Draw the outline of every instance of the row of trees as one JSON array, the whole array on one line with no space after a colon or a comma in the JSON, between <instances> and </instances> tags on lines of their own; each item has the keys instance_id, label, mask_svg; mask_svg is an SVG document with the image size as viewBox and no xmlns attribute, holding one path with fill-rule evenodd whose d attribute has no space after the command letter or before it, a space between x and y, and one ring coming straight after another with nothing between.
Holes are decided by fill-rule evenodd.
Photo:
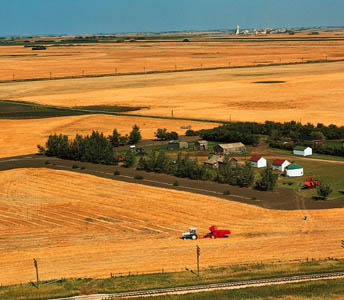
<instances>
[{"instance_id":1,"label":"row of trees","mask_svg":"<svg viewBox=\"0 0 344 300\"><path fill-rule=\"evenodd\" d=\"M55 156L63 159L67 159L85 162L109 164L117 164L117 158L115 155L113 147L107 137L97 131L93 131L91 135L83 136L77 134L75 139L69 139L67 135L50 135L46 143L45 147L38 145L39 152L48 156Z\"/></svg>"},{"instance_id":2,"label":"row of trees","mask_svg":"<svg viewBox=\"0 0 344 300\"><path fill-rule=\"evenodd\" d=\"M137 169L151 172L171 174L177 177L188 178L195 180L212 180L220 183L224 183L235 186L246 187L252 186L254 182L254 172L249 162L242 166L243 165L232 164L227 157L226 157L222 166L218 169L210 169L203 165L200 165L197 160L190 159L189 154L183 157L180 152L175 160L170 158L162 151L157 154L154 150L148 156L139 158ZM272 168L268 166L262 173L260 177L256 182L255 188L262 190L273 190L276 184L277 176L272 173Z\"/></svg>"},{"instance_id":3,"label":"row of trees","mask_svg":"<svg viewBox=\"0 0 344 300\"><path fill-rule=\"evenodd\" d=\"M129 135L122 135L115 129L113 130L113 134L110 136L108 138L114 148L115 147L122 146L127 144L132 145L138 143L142 138L140 131L140 128L136 125L134 125Z\"/></svg>"},{"instance_id":4,"label":"row of trees","mask_svg":"<svg viewBox=\"0 0 344 300\"><path fill-rule=\"evenodd\" d=\"M270 121L266 121L265 123L249 122L235 122L217 127L209 130L201 130L197 132L189 131L187 135L193 135L196 133L205 139L213 141L228 142L242 142L246 144L253 145L257 144L259 140L256 135L266 135L270 136L272 140L282 140L286 138L296 140L329 139L340 139L344 138L344 126L339 127L332 124L328 126L318 123L316 126L310 123L304 124L294 121L282 123Z\"/></svg>"},{"instance_id":5,"label":"row of trees","mask_svg":"<svg viewBox=\"0 0 344 300\"><path fill-rule=\"evenodd\" d=\"M154 133L156 138L159 140L167 141L170 140L178 140L179 137L177 132L174 131L168 132L166 128L160 128L156 130L158 131Z\"/></svg>"}]
</instances>

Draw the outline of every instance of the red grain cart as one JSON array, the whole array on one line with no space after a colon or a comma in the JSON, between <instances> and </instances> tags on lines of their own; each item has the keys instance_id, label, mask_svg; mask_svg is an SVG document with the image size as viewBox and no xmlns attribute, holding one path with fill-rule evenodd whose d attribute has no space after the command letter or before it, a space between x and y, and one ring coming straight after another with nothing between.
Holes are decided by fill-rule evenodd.
<instances>
[{"instance_id":1,"label":"red grain cart","mask_svg":"<svg viewBox=\"0 0 344 300\"><path fill-rule=\"evenodd\" d=\"M308 178L306 182L304 182L304 184L303 188L305 189L309 189L316 188L316 187L321 185L321 183L315 179L310 177L309 175Z\"/></svg>"},{"instance_id":2,"label":"red grain cart","mask_svg":"<svg viewBox=\"0 0 344 300\"><path fill-rule=\"evenodd\" d=\"M219 229L214 225L210 227L209 228L210 232L202 237L203 238L227 238L229 234L231 234L230 230L226 229L221 230Z\"/></svg>"}]
</instances>

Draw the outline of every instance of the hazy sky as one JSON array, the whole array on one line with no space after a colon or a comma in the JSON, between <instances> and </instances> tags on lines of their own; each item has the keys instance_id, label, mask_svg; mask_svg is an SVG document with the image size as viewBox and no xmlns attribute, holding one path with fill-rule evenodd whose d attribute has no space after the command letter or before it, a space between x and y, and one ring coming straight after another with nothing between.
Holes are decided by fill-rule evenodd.
<instances>
[{"instance_id":1,"label":"hazy sky","mask_svg":"<svg viewBox=\"0 0 344 300\"><path fill-rule=\"evenodd\" d=\"M219 29L233 29L237 23L243 28L323 26L344 26L344 0L208 0L0 0L0 35L45 34L53 34L137 32L148 32L194 30Z\"/></svg>"}]
</instances>

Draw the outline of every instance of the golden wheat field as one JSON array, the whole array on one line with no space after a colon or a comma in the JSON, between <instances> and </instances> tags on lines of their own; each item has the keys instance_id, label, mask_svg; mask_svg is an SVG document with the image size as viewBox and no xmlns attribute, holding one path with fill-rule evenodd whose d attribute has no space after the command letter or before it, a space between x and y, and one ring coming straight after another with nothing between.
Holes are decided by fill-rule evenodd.
<instances>
[{"instance_id":1,"label":"golden wheat field","mask_svg":"<svg viewBox=\"0 0 344 300\"><path fill-rule=\"evenodd\" d=\"M335 63L309 64L285 66L269 66L258 68L215 70L161 74L153 74L99 78L93 78L0 84L0 99L22 100L52 105L70 106L87 105L120 105L149 107L135 113L162 116L171 116L172 109L175 117L184 117L200 119L265 122L266 120L281 121L294 121L343 125L344 97L344 61Z\"/></svg>"},{"instance_id":2,"label":"golden wheat field","mask_svg":"<svg viewBox=\"0 0 344 300\"><path fill-rule=\"evenodd\" d=\"M139 126L143 139L155 139L154 134L158 128L165 128L169 131L175 131L180 134L184 134L186 130L180 127L186 124L192 126L192 129L197 130L204 128L212 128L218 124L175 120L162 120L158 119L103 115L78 116L25 120L0 120L0 157L5 157L28 154L36 153L38 144L44 146L49 135L54 134L65 134L72 138L77 134L85 135L90 134L95 130L102 132L107 136L112 134L114 127L123 135L129 134L135 124Z\"/></svg>"},{"instance_id":3,"label":"golden wheat field","mask_svg":"<svg viewBox=\"0 0 344 300\"><path fill-rule=\"evenodd\" d=\"M189 37L190 42L184 43L179 40L164 41L158 39L154 41L142 41L119 43L81 44L50 46L44 51L33 51L31 47L15 46L6 46L0 47L0 80L7 80L31 78L43 78L86 75L95 74L107 74L169 70L214 67L253 65L298 62L313 60L335 60L344 58L343 46L344 48L343 32L334 33L323 33L315 37L304 34L297 34L292 37L285 35L237 37L222 35L215 35L193 36Z\"/></svg>"},{"instance_id":4,"label":"golden wheat field","mask_svg":"<svg viewBox=\"0 0 344 300\"><path fill-rule=\"evenodd\" d=\"M308 218L305 222L303 218L305 211L288 211L268 210L254 206L233 202L217 198L178 191L133 184L81 174L43 169L18 169L0 172L0 242L0 283L5 284L24 282L34 280L33 257L38 260L41 280L64 277L106 277L111 273L146 272L163 270L168 271L195 268L194 252L197 243L201 249L201 267L248 262L274 261L295 259L337 257L343 256L343 250L340 246L344 224L342 220L343 209L307 211ZM212 223L222 228L229 228L233 234L227 239L201 239L196 242L190 240L184 241L179 238L182 232L192 226L196 226L200 234L205 234Z\"/></svg>"}]
</instances>

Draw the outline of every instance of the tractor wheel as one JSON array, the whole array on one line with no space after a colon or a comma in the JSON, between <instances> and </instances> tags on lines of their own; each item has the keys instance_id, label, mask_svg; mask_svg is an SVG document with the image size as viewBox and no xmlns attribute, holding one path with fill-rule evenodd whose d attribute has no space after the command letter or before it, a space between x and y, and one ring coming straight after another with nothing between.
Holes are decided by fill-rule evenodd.
<instances>
[{"instance_id":1,"label":"tractor wheel","mask_svg":"<svg viewBox=\"0 0 344 300\"><path fill-rule=\"evenodd\" d=\"M211 235L211 239L215 239L217 237L215 235Z\"/></svg>"},{"instance_id":2,"label":"tractor wheel","mask_svg":"<svg viewBox=\"0 0 344 300\"><path fill-rule=\"evenodd\" d=\"M183 240L186 240L186 237L182 237Z\"/></svg>"},{"instance_id":3,"label":"tractor wheel","mask_svg":"<svg viewBox=\"0 0 344 300\"><path fill-rule=\"evenodd\" d=\"M197 236L196 235L192 235L191 239L192 237L192 240L196 240L197 238Z\"/></svg>"}]
</instances>

